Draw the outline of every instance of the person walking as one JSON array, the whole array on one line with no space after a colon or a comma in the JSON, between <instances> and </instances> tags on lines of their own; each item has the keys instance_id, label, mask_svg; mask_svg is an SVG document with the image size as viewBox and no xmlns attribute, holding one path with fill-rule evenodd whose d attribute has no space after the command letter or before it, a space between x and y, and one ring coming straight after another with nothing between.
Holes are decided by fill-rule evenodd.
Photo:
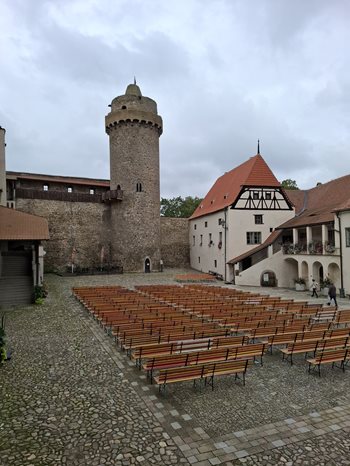
<instances>
[{"instance_id":1,"label":"person walking","mask_svg":"<svg viewBox=\"0 0 350 466\"><path fill-rule=\"evenodd\" d=\"M330 305L333 299L335 307L336 311L338 308L338 306L336 296L336 288L334 284L331 284L329 287L328 294L329 300L328 305Z\"/></svg>"},{"instance_id":2,"label":"person walking","mask_svg":"<svg viewBox=\"0 0 350 466\"><path fill-rule=\"evenodd\" d=\"M317 290L318 288L318 283L314 280L316 279L312 279L311 289L312 293L311 297L312 297L316 296L314 297L318 298Z\"/></svg>"}]
</instances>

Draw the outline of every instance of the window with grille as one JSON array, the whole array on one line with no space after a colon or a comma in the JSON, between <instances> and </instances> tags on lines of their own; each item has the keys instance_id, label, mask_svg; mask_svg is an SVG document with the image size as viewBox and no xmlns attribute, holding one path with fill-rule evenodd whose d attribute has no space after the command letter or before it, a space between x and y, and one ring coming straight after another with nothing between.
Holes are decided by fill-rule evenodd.
<instances>
[{"instance_id":1,"label":"window with grille","mask_svg":"<svg viewBox=\"0 0 350 466\"><path fill-rule=\"evenodd\" d=\"M345 239L346 247L350 247L350 228L345 228Z\"/></svg>"},{"instance_id":2,"label":"window with grille","mask_svg":"<svg viewBox=\"0 0 350 466\"><path fill-rule=\"evenodd\" d=\"M255 224L263 224L263 215L254 215L255 220Z\"/></svg>"},{"instance_id":3,"label":"window with grille","mask_svg":"<svg viewBox=\"0 0 350 466\"><path fill-rule=\"evenodd\" d=\"M247 244L261 244L261 232L247 232Z\"/></svg>"}]
</instances>

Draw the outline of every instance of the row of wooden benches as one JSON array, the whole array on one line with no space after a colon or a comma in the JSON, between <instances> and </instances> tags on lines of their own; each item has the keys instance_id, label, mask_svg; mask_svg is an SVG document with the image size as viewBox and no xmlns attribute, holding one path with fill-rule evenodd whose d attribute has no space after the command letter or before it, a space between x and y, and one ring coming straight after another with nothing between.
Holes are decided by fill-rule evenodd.
<instances>
[{"instance_id":1,"label":"row of wooden benches","mask_svg":"<svg viewBox=\"0 0 350 466\"><path fill-rule=\"evenodd\" d=\"M110 291L106 296L102 296L103 291L94 290L89 293L76 293L81 300L87 302L91 312L95 314L102 324L112 329L114 324L118 341L122 343L122 347L128 350L139 367L142 367L153 375L154 370L160 371L154 380L161 386L178 381L182 381L191 374L199 374L198 369L192 373L188 366L199 366L203 369L204 365L209 364L219 367L221 363L227 363L242 359L250 360L260 355L261 363L263 354L267 347L282 344L277 337L282 331L284 339L287 333L289 320L280 318L284 325L272 327L268 325L272 314L279 315L274 311L266 312L265 308L260 309L261 315L254 320L259 325L264 325L263 330L256 328L249 338L275 337L274 344L269 341L256 344L248 344L247 336L233 337L228 335L227 328L219 329L213 325L203 322L203 312L201 318L194 312L182 307L174 310L173 304L160 303L153 302L153 297L149 296L145 299L135 299L132 292L118 294L121 290L115 289ZM317 354L314 359L325 353L330 354L329 351L338 351L342 345L348 346L344 338L342 342L324 343L322 348L318 339L314 350ZM297 327L293 328L294 347L288 347L291 352L291 363L293 353L297 355L299 341L297 335ZM300 329L302 324L298 322L299 335L313 332L309 322ZM175 319L170 326L175 328L169 332L164 318L165 314ZM181 332L176 327L180 321L182 325L192 320L190 333L184 326ZM163 323L152 314L164 309ZM131 322L132 306L141 322L136 320ZM167 344L171 346L171 356L165 354ZM145 329L149 329L148 324L152 330L149 335L145 335ZM207 379L205 370L200 378ZM140 302L144 308L142 313L139 308ZM320 332L323 324L319 324L317 331ZM287 345L284 349L289 358ZM157 335L151 333L157 328ZM324 332L328 331L329 326L324 328ZM248 310L243 308L242 315ZM329 336L323 333L323 339ZM335 339L337 334L335 333L331 338ZM131 307L130 298L134 302ZM292 335L292 327L288 328ZM215 375L211 375L212 383ZM241 317L237 312L237 318ZM196 329L203 327L200 331ZM324 357L322 364L326 361Z\"/></svg>"}]
</instances>

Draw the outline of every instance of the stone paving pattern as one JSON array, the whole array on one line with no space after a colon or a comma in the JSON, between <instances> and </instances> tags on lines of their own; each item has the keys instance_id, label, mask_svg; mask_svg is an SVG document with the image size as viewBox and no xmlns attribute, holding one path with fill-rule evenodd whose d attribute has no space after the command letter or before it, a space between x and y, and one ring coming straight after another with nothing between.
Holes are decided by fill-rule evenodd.
<instances>
[{"instance_id":1,"label":"stone paving pattern","mask_svg":"<svg viewBox=\"0 0 350 466\"><path fill-rule=\"evenodd\" d=\"M255 365L248 373L245 387L228 377L218 378L214 392L208 388L194 390L189 382L169 387L165 396L159 394L157 389L147 383L145 375L117 348L112 340L71 294L71 286L119 284L130 287L137 284L158 283L174 283L173 277L182 271L175 270L156 274L134 274L65 278L50 275L46 277L50 294L44 305L12 309L7 312L6 329L9 342L14 351L12 359L0 367L0 466L103 465L155 464L232 465L350 465L350 416L349 371L343 372L338 369L322 368L322 377L307 374L307 365L301 356L292 367L283 361L277 351L264 357L264 366ZM318 302L305 294L287 290L268 289L269 293ZM339 301L343 308L350 307L349 301L344 299Z\"/></svg>"}]
</instances>

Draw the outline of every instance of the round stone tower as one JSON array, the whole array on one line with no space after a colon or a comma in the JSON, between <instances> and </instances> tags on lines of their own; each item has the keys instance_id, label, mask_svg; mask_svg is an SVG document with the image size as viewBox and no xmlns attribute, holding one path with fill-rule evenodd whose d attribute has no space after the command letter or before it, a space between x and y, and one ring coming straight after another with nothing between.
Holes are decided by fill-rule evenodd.
<instances>
[{"instance_id":1,"label":"round stone tower","mask_svg":"<svg viewBox=\"0 0 350 466\"><path fill-rule=\"evenodd\" d=\"M159 269L160 254L160 194L159 171L159 137L162 133L162 119L157 112L157 105L155 101L142 95L139 87L135 83L128 86L124 95L114 98L111 104L111 110L105 119L106 132L109 136L110 148L110 174L111 232L110 245L112 262L117 265L121 265L124 271L143 271L147 272Z\"/></svg>"}]
</instances>

